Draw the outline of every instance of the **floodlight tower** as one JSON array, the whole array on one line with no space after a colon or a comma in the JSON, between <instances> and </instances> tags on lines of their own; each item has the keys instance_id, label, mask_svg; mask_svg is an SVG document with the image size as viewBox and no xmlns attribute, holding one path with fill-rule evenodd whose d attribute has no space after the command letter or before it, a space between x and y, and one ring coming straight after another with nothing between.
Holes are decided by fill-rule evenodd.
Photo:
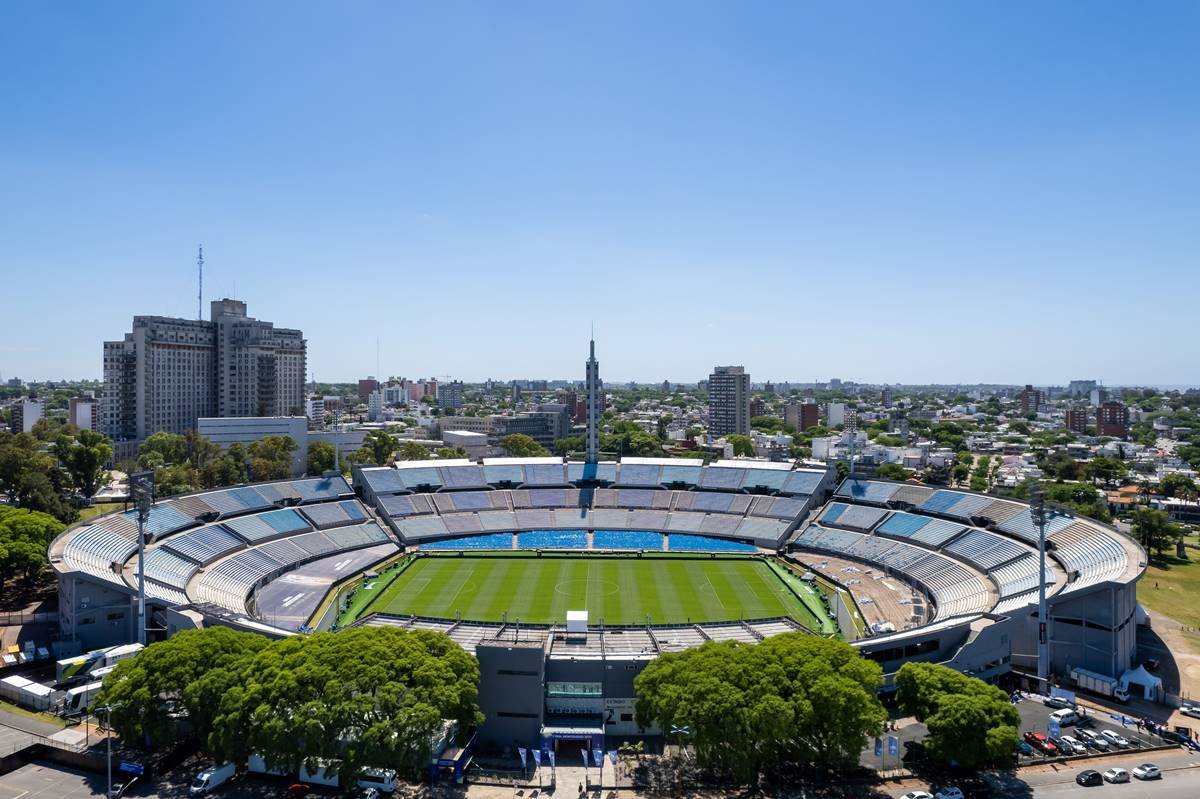
<instances>
[{"instance_id":1,"label":"floodlight tower","mask_svg":"<svg viewBox=\"0 0 1200 799\"><path fill-rule=\"evenodd\" d=\"M587 423L585 462L590 463L598 463L599 455L598 429L600 412L600 380L598 372L598 363L595 357L594 336L590 342L590 353L586 365Z\"/></svg>"},{"instance_id":2,"label":"floodlight tower","mask_svg":"<svg viewBox=\"0 0 1200 799\"><path fill-rule=\"evenodd\" d=\"M146 645L146 611L145 588L144 550L146 540L144 528L153 504L154 474L151 470L130 474L130 495L136 507L138 532L138 643Z\"/></svg>"},{"instance_id":3,"label":"floodlight tower","mask_svg":"<svg viewBox=\"0 0 1200 799\"><path fill-rule=\"evenodd\" d=\"M1038 527L1039 579L1038 610L1038 672L1039 692L1045 695L1048 687L1048 641L1045 576L1046 542L1045 532L1046 520L1046 509L1043 489L1040 482L1034 482L1030 487L1030 500L1031 520Z\"/></svg>"}]
</instances>

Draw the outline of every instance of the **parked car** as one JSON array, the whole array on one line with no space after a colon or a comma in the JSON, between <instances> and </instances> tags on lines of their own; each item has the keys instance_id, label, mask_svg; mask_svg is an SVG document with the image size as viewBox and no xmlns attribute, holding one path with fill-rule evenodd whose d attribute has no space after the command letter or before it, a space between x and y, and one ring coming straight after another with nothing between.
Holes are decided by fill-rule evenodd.
<instances>
[{"instance_id":1,"label":"parked car","mask_svg":"<svg viewBox=\"0 0 1200 799\"><path fill-rule=\"evenodd\" d=\"M1180 712L1184 715L1195 718L1200 718L1200 703L1189 701L1185 701L1180 708Z\"/></svg>"},{"instance_id":2,"label":"parked car","mask_svg":"<svg viewBox=\"0 0 1200 799\"><path fill-rule=\"evenodd\" d=\"M914 790L916 791L911 791L903 795L900 799L934 799L933 795L928 792L920 790Z\"/></svg>"},{"instance_id":3,"label":"parked car","mask_svg":"<svg viewBox=\"0 0 1200 799\"><path fill-rule=\"evenodd\" d=\"M378 788L373 787L369 787L362 790L361 794L359 795L359 799L380 799L380 792Z\"/></svg>"},{"instance_id":4,"label":"parked car","mask_svg":"<svg viewBox=\"0 0 1200 799\"><path fill-rule=\"evenodd\" d=\"M1023 741L1018 741L1018 754L1022 756L1029 756L1033 755L1035 751L1031 745Z\"/></svg>"},{"instance_id":5,"label":"parked car","mask_svg":"<svg viewBox=\"0 0 1200 799\"><path fill-rule=\"evenodd\" d=\"M136 777L126 781L116 782L112 783L109 793L109 799L121 799L131 790L137 779Z\"/></svg>"},{"instance_id":6,"label":"parked car","mask_svg":"<svg viewBox=\"0 0 1200 799\"><path fill-rule=\"evenodd\" d=\"M1130 781L1130 776L1128 771L1123 768L1118 767L1114 767L1104 771L1103 776L1104 780L1111 783L1125 783Z\"/></svg>"},{"instance_id":7,"label":"parked car","mask_svg":"<svg viewBox=\"0 0 1200 799\"><path fill-rule=\"evenodd\" d=\"M1044 733L1034 732L1026 732L1023 737L1024 741L1030 745L1035 749L1047 755L1057 755L1059 752L1058 748Z\"/></svg>"},{"instance_id":8,"label":"parked car","mask_svg":"<svg viewBox=\"0 0 1200 799\"><path fill-rule=\"evenodd\" d=\"M312 789L311 786L305 783L292 783L287 789L284 794L284 799L302 799L308 795Z\"/></svg>"},{"instance_id":9,"label":"parked car","mask_svg":"<svg viewBox=\"0 0 1200 799\"><path fill-rule=\"evenodd\" d=\"M1063 727L1078 724L1081 720L1079 714L1072 708L1065 708L1052 712L1049 716L1050 721L1054 722Z\"/></svg>"},{"instance_id":10,"label":"parked car","mask_svg":"<svg viewBox=\"0 0 1200 799\"><path fill-rule=\"evenodd\" d=\"M1087 787L1103 785L1103 778L1098 771L1089 769L1081 772L1077 775L1076 780L1078 785Z\"/></svg>"},{"instance_id":11,"label":"parked car","mask_svg":"<svg viewBox=\"0 0 1200 799\"><path fill-rule=\"evenodd\" d=\"M961 789L955 786L946 786L935 792L934 799L964 799L964 795Z\"/></svg>"},{"instance_id":12,"label":"parked car","mask_svg":"<svg viewBox=\"0 0 1200 799\"><path fill-rule=\"evenodd\" d=\"M1162 772L1156 765L1149 763L1144 763L1134 768L1132 771L1133 776L1140 780L1162 779Z\"/></svg>"},{"instance_id":13,"label":"parked car","mask_svg":"<svg viewBox=\"0 0 1200 799\"><path fill-rule=\"evenodd\" d=\"M1082 742L1075 738L1070 736L1062 736L1060 740L1060 748L1066 754L1082 755L1087 753L1087 748Z\"/></svg>"},{"instance_id":14,"label":"parked car","mask_svg":"<svg viewBox=\"0 0 1200 799\"><path fill-rule=\"evenodd\" d=\"M1071 708L1072 704L1062 697L1056 696L1046 696L1043 701L1045 706L1052 708L1059 709Z\"/></svg>"},{"instance_id":15,"label":"parked car","mask_svg":"<svg viewBox=\"0 0 1200 799\"><path fill-rule=\"evenodd\" d=\"M1117 747L1126 748L1130 746L1130 741L1126 738L1113 730L1109 730L1105 729L1100 734L1112 744Z\"/></svg>"},{"instance_id":16,"label":"parked car","mask_svg":"<svg viewBox=\"0 0 1200 799\"><path fill-rule=\"evenodd\" d=\"M1161 738L1165 741L1171 743L1184 745L1188 745L1191 741L1188 737L1176 732L1169 730L1164 730L1159 733Z\"/></svg>"}]
</instances>

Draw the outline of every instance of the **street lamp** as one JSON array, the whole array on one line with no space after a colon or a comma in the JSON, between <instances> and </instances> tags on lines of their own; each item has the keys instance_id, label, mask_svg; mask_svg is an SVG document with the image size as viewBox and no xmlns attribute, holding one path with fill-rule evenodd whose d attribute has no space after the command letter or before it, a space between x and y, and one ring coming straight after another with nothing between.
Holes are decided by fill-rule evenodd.
<instances>
[{"instance_id":1,"label":"street lamp","mask_svg":"<svg viewBox=\"0 0 1200 799\"><path fill-rule=\"evenodd\" d=\"M138 532L138 612L137 617L138 643L146 645L146 611L144 565L145 527L154 499L154 474L151 470L130 474L130 493L136 507Z\"/></svg>"}]
</instances>

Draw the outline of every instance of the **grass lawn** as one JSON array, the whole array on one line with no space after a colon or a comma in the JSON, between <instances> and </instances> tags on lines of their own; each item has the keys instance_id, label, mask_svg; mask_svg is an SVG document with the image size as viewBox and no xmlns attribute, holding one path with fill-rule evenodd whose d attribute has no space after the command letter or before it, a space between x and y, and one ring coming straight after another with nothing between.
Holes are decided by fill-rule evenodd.
<instances>
[{"instance_id":1,"label":"grass lawn","mask_svg":"<svg viewBox=\"0 0 1200 799\"><path fill-rule=\"evenodd\" d=\"M1152 558L1145 574L1138 586L1138 600L1147 607L1165 615L1186 626L1200 627L1200 604L1197 600L1200 595L1200 560L1181 560L1171 555L1160 558ZM1200 558L1200 552L1190 551L1194 555Z\"/></svg>"},{"instance_id":2,"label":"grass lawn","mask_svg":"<svg viewBox=\"0 0 1200 799\"><path fill-rule=\"evenodd\" d=\"M649 617L654 624L748 619L786 615L817 631L822 624L765 562L753 558L676 556L622 557L517 554L501 556L425 556L408 566L357 616L379 611L401 615L410 614L481 621L499 621L507 610L509 620L544 624L565 622L566 610L588 610L590 623L641 624Z\"/></svg>"},{"instance_id":3,"label":"grass lawn","mask_svg":"<svg viewBox=\"0 0 1200 799\"><path fill-rule=\"evenodd\" d=\"M97 503L97 504L79 509L79 514L78 521L85 521L110 512L123 510L124 505L121 503Z\"/></svg>"}]
</instances>

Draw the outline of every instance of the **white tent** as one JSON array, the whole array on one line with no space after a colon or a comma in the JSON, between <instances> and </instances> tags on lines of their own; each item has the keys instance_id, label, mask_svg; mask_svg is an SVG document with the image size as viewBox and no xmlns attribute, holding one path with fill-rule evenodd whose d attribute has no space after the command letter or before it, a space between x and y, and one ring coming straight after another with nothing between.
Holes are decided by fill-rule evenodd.
<instances>
[{"instance_id":1,"label":"white tent","mask_svg":"<svg viewBox=\"0 0 1200 799\"><path fill-rule=\"evenodd\" d=\"M1163 692L1162 679L1148 672L1144 665L1140 665L1135 669L1127 670L1121 677L1119 683L1121 688L1129 692L1131 696L1136 695L1130 684L1140 687L1144 699L1152 701L1160 701Z\"/></svg>"}]
</instances>

